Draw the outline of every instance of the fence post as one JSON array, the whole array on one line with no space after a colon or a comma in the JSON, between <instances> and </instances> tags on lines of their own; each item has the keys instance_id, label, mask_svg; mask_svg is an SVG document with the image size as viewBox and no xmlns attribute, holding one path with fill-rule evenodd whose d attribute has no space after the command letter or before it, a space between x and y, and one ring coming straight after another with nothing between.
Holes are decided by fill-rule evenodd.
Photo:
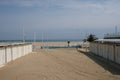
<instances>
[{"instance_id":1,"label":"fence post","mask_svg":"<svg viewBox=\"0 0 120 80\"><path fill-rule=\"evenodd\" d=\"M7 47L5 45L5 65L7 62Z\"/></svg>"},{"instance_id":2,"label":"fence post","mask_svg":"<svg viewBox=\"0 0 120 80\"><path fill-rule=\"evenodd\" d=\"M115 57L116 53L115 48L116 45L114 41L113 49L114 51L113 50L114 56L114 62L116 62L116 55Z\"/></svg>"}]
</instances>

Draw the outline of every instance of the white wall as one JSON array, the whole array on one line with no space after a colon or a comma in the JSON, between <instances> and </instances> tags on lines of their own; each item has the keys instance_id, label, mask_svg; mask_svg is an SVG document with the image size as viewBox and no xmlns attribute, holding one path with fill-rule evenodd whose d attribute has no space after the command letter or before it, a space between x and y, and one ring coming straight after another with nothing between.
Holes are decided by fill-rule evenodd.
<instances>
[{"instance_id":1,"label":"white wall","mask_svg":"<svg viewBox=\"0 0 120 80\"><path fill-rule=\"evenodd\" d=\"M112 45L114 44L104 43L106 44L102 43L90 43L90 52L91 52L97 55L107 59L115 62L119 64L120 64L120 46Z\"/></svg>"},{"instance_id":2,"label":"white wall","mask_svg":"<svg viewBox=\"0 0 120 80\"><path fill-rule=\"evenodd\" d=\"M12 60L11 47L6 47L6 54L5 52L6 56L6 62L10 62Z\"/></svg>"},{"instance_id":3,"label":"white wall","mask_svg":"<svg viewBox=\"0 0 120 80\"><path fill-rule=\"evenodd\" d=\"M13 54L13 60L17 59L18 52L17 51L17 46L13 46L12 48Z\"/></svg>"},{"instance_id":4,"label":"white wall","mask_svg":"<svg viewBox=\"0 0 120 80\"><path fill-rule=\"evenodd\" d=\"M116 48L115 52L116 50L116 56L115 54L116 58L116 62L120 64L120 47L118 46L116 46L115 50Z\"/></svg>"},{"instance_id":5,"label":"white wall","mask_svg":"<svg viewBox=\"0 0 120 80\"><path fill-rule=\"evenodd\" d=\"M0 48L0 65L4 65L5 63L5 48Z\"/></svg>"},{"instance_id":6,"label":"white wall","mask_svg":"<svg viewBox=\"0 0 120 80\"><path fill-rule=\"evenodd\" d=\"M25 44L21 43L23 44L16 44L12 45L2 46L0 48L0 66L5 64L11 61L26 55L30 53L31 51L32 53L32 44L24 43Z\"/></svg>"}]
</instances>

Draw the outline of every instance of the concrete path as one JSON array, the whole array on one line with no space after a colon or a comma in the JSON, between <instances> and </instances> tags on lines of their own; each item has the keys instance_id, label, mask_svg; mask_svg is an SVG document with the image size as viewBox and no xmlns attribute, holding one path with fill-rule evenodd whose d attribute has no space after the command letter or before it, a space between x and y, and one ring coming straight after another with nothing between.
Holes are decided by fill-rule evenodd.
<instances>
[{"instance_id":1,"label":"concrete path","mask_svg":"<svg viewBox=\"0 0 120 80\"><path fill-rule=\"evenodd\" d=\"M76 49L45 49L41 50L36 50L35 52L23 57L16 60L7 64L5 67L1 68L0 69L0 80L120 80L120 75L119 71L117 72L113 67L105 68L105 66L108 67L108 65L104 63L98 61L98 62L102 64L98 64L97 61L97 59L96 61L92 59L84 54L76 51ZM100 65L104 65L104 67L102 66Z\"/></svg>"}]
</instances>

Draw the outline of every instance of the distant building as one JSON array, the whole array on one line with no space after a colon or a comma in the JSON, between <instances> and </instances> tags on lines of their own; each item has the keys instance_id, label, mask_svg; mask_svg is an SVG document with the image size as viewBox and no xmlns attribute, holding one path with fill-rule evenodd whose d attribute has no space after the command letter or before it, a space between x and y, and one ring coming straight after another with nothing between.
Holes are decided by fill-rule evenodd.
<instances>
[{"instance_id":1,"label":"distant building","mask_svg":"<svg viewBox=\"0 0 120 80\"><path fill-rule=\"evenodd\" d=\"M120 39L120 32L118 33L105 34L104 39Z\"/></svg>"},{"instance_id":2,"label":"distant building","mask_svg":"<svg viewBox=\"0 0 120 80\"><path fill-rule=\"evenodd\" d=\"M104 37L104 39L99 39L92 42L90 44L89 48L91 53L95 54L96 55L100 56L104 58L108 61L110 61L120 64L120 33L114 33L112 34L106 34Z\"/></svg>"}]
</instances>

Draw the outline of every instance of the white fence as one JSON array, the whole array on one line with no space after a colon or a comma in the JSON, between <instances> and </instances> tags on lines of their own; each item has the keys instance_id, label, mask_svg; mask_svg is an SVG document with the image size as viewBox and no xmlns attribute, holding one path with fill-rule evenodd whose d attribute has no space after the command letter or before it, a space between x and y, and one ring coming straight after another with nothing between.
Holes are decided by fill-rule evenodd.
<instances>
[{"instance_id":1,"label":"white fence","mask_svg":"<svg viewBox=\"0 0 120 80\"><path fill-rule=\"evenodd\" d=\"M90 43L90 52L91 52L97 55L112 61L116 63L120 64L120 45L117 43L101 43L97 42L94 42Z\"/></svg>"},{"instance_id":2,"label":"white fence","mask_svg":"<svg viewBox=\"0 0 120 80\"><path fill-rule=\"evenodd\" d=\"M24 56L30 53L31 51L32 53L32 44L28 43L21 43L19 44L14 44L8 45L0 46L0 66L5 64L20 57Z\"/></svg>"}]
</instances>

